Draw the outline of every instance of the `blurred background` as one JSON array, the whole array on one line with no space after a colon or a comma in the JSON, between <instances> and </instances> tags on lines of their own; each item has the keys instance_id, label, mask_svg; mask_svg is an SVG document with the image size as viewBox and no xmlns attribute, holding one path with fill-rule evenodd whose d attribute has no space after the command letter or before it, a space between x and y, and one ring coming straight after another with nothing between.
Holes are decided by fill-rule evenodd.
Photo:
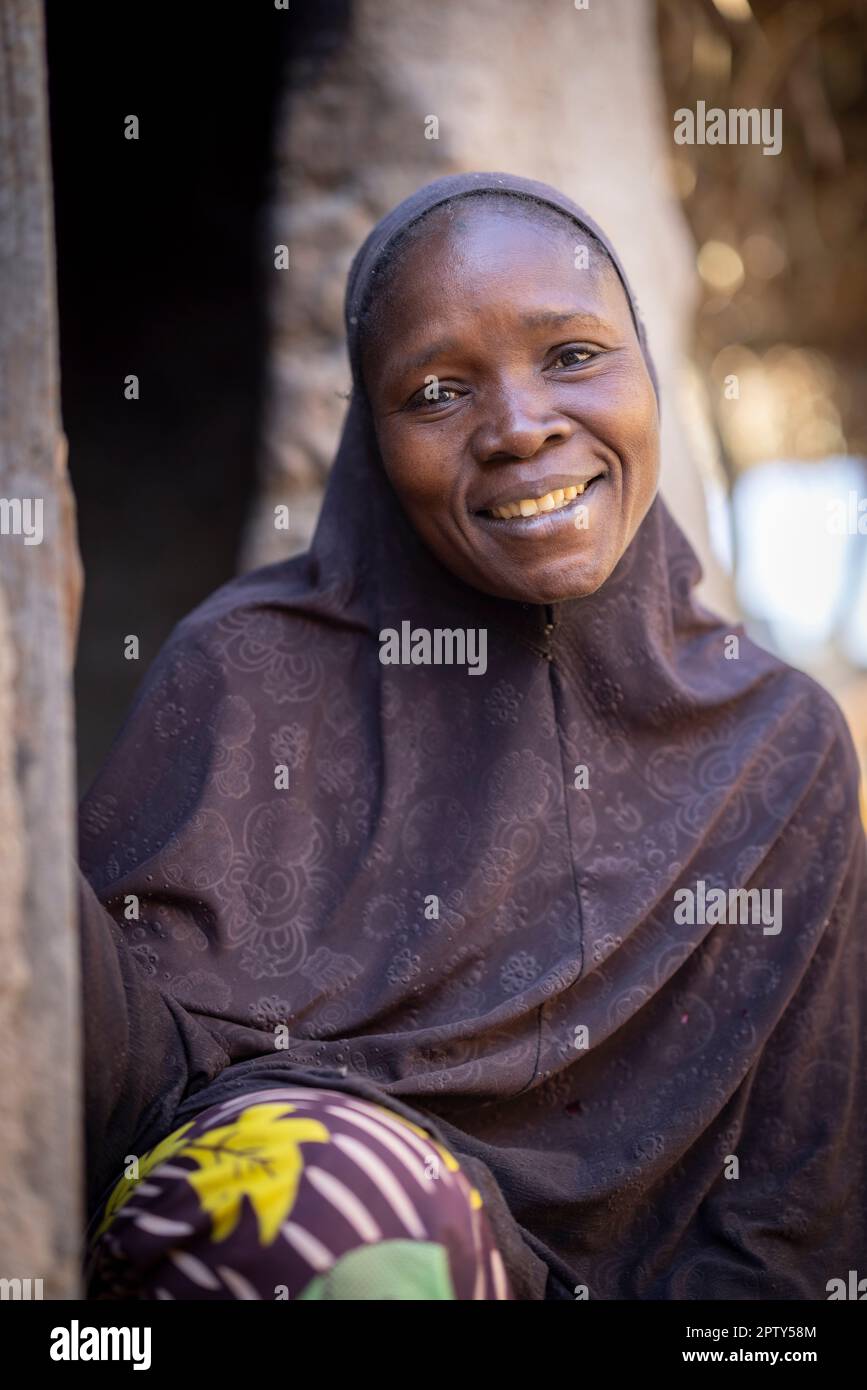
<instances>
[{"instance_id":1,"label":"blurred background","mask_svg":"<svg viewBox=\"0 0 867 1390\"><path fill-rule=\"evenodd\" d=\"M636 289L663 386L663 493L703 560L705 601L731 618L742 616L756 639L826 683L844 707L867 771L867 226L867 8L861 0L636 0L486 0L321 0L305 6L226 1L216 12L153 0L146 8L48 1L46 8L60 315L62 405L87 578L77 674L79 784L82 791L98 769L142 676L176 621L228 576L306 546L342 418L349 375L342 338L341 302L349 259L373 222L414 188L443 173L471 168L517 171L561 186L611 233ZM769 156L756 144L676 144L675 111L705 107L780 110L783 147ZM123 638L139 635L141 660L124 661ZM290 532L273 527L276 504L290 506ZM139 376L140 399L125 399L124 377ZM139 117L139 139L124 139L124 120ZM274 265L279 245L288 247L288 269Z\"/></svg>"}]
</instances>

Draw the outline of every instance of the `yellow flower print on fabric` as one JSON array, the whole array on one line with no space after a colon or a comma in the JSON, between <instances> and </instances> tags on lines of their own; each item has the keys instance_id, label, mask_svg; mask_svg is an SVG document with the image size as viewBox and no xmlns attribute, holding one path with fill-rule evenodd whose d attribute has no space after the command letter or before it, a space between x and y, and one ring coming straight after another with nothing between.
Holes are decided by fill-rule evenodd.
<instances>
[{"instance_id":1,"label":"yellow flower print on fabric","mask_svg":"<svg viewBox=\"0 0 867 1390\"><path fill-rule=\"evenodd\" d=\"M183 1151L199 1165L188 1174L188 1181L196 1191L203 1209L211 1215L213 1223L212 1239L215 1243L227 1239L237 1227L245 1195L257 1216L260 1245L272 1244L293 1208L304 1163L299 1145L312 1142L327 1143L331 1135L320 1121L303 1117L286 1119L297 1107L286 1103L253 1105L243 1110L234 1122L199 1135Z\"/></svg>"},{"instance_id":2,"label":"yellow flower print on fabric","mask_svg":"<svg viewBox=\"0 0 867 1390\"><path fill-rule=\"evenodd\" d=\"M136 1177L122 1177L113 1189L106 1206L102 1222L93 1237L94 1241L110 1226L119 1210L133 1193L137 1185L141 1181L159 1164L177 1155L184 1148L184 1137L194 1121L191 1121L169 1135L154 1148L140 1158Z\"/></svg>"}]
</instances>

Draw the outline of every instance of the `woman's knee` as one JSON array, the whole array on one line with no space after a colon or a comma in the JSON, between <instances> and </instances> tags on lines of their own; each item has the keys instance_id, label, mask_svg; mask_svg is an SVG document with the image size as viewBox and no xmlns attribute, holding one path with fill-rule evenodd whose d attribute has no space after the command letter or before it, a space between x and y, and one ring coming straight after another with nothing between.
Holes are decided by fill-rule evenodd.
<instances>
[{"instance_id":1,"label":"woman's knee","mask_svg":"<svg viewBox=\"0 0 867 1390\"><path fill-rule=\"evenodd\" d=\"M141 1296L178 1298L375 1299L508 1299L512 1294L479 1194L463 1172L457 1159L421 1128L385 1107L341 1092L292 1087L257 1093L202 1113L142 1160L142 1183L125 1194L121 1185L110 1201L101 1236L104 1269L140 1264L149 1270Z\"/></svg>"}]
</instances>

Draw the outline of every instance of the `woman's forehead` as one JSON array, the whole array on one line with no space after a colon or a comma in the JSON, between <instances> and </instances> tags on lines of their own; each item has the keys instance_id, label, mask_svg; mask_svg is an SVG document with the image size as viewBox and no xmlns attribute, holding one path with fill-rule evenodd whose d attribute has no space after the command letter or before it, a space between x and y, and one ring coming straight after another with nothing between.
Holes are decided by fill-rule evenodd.
<instances>
[{"instance_id":1,"label":"woman's forehead","mask_svg":"<svg viewBox=\"0 0 867 1390\"><path fill-rule=\"evenodd\" d=\"M632 326L631 310L616 271L598 249L586 256L587 242L578 228L498 215L488 209L485 216L471 216L465 221L443 219L429 230L429 235L406 248L381 296L378 329L388 329L387 337L418 340L421 344L445 332L473 330L476 318L498 321L511 332L551 331L621 326Z\"/></svg>"},{"instance_id":2,"label":"woman's forehead","mask_svg":"<svg viewBox=\"0 0 867 1390\"><path fill-rule=\"evenodd\" d=\"M387 319L391 327L466 317L469 313L487 310L509 317L527 328L542 326L541 319L581 308L600 317L621 317L620 309L631 315L619 278L604 253L575 227L500 212L497 208L467 214L464 210L454 218L440 217L425 228L424 234L405 247L380 291L380 323Z\"/></svg>"},{"instance_id":3,"label":"woman's forehead","mask_svg":"<svg viewBox=\"0 0 867 1390\"><path fill-rule=\"evenodd\" d=\"M581 269L597 274L605 265L613 268L604 251L590 234L556 210L511 199L468 198L436 208L412 230L396 259L395 272L410 264L414 271L439 257L448 256L467 266L496 264L497 260L525 260L530 265L547 263L573 271Z\"/></svg>"}]
</instances>

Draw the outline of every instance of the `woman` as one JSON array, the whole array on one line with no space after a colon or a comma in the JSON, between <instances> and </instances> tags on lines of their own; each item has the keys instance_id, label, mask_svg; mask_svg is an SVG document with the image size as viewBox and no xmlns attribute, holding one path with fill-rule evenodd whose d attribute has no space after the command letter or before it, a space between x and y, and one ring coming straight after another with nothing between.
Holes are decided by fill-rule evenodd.
<instances>
[{"instance_id":1,"label":"woman","mask_svg":"<svg viewBox=\"0 0 867 1390\"><path fill-rule=\"evenodd\" d=\"M851 738L831 697L696 605L697 560L658 496L659 424L655 375L634 301L614 250L588 217L556 190L515 176L476 174L443 178L416 193L376 226L353 263L345 302L354 391L310 553L228 583L178 626L154 666L81 814L83 968L86 988L87 1106L94 1297L131 1291L145 1297L825 1298L828 1281L865 1264L864 843ZM232 1154L256 1152L276 1130L280 1154L263 1159L266 1189L245 1187Z\"/></svg>"}]
</instances>

